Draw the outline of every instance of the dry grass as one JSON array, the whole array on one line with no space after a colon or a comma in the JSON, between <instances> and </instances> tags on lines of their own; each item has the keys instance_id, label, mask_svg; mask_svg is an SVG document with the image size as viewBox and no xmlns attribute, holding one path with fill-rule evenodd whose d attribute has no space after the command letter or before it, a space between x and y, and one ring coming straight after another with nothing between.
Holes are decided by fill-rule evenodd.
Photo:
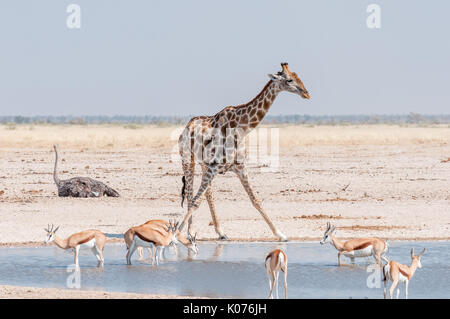
<instances>
[{"instance_id":1,"label":"dry grass","mask_svg":"<svg viewBox=\"0 0 450 319\"><path fill-rule=\"evenodd\" d=\"M280 129L280 147L288 147L292 145L356 145L373 144L377 145L408 144L441 143L447 145L450 140L450 131L449 127L444 125L432 127L403 127L392 125L362 125L340 126L321 126L311 127L298 125L296 126L282 126Z\"/></svg>"},{"instance_id":2,"label":"dry grass","mask_svg":"<svg viewBox=\"0 0 450 319\"><path fill-rule=\"evenodd\" d=\"M48 148L56 142L64 149L126 149L171 148L175 147L182 128L174 126L164 127L152 125L122 125L105 124L101 125L34 125L31 130L29 125L15 125L13 130L9 125L0 125L0 148ZM260 128L279 128L280 146L282 151L290 147L302 145L357 145L372 144L379 145L436 143L447 146L450 140L450 127L442 125L438 125L431 127L402 127L391 125L362 125L340 126L313 126L300 125L288 126L284 125L261 126Z\"/></svg>"},{"instance_id":3,"label":"dry grass","mask_svg":"<svg viewBox=\"0 0 450 319\"><path fill-rule=\"evenodd\" d=\"M314 215L309 215L295 216L292 218L297 219L308 219L312 220L323 219L340 219L344 218L340 215L337 216L320 214L312 214Z\"/></svg>"},{"instance_id":4,"label":"dry grass","mask_svg":"<svg viewBox=\"0 0 450 319\"><path fill-rule=\"evenodd\" d=\"M180 128L174 127L169 127L143 126L138 129L131 129L127 126L103 124L105 125L35 125L33 130L29 130L29 127L25 125L18 125L15 130L11 130L0 124L0 148L51 148L52 144L57 144L63 149L78 149L81 151L88 149L136 149L159 148L167 148L168 145L175 145L181 130Z\"/></svg>"}]
</instances>

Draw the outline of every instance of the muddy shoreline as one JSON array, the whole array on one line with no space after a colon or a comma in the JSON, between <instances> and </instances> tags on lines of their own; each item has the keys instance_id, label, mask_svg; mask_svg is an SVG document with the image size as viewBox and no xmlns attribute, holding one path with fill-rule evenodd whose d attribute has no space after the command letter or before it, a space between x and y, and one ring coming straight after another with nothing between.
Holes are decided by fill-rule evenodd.
<instances>
[{"instance_id":1,"label":"muddy shoreline","mask_svg":"<svg viewBox=\"0 0 450 319\"><path fill-rule=\"evenodd\" d=\"M0 285L0 299L205 299L205 298L185 296L171 295L147 294L132 293L110 292L95 290L62 289L56 288L49 288L27 287L22 286Z\"/></svg>"}]
</instances>

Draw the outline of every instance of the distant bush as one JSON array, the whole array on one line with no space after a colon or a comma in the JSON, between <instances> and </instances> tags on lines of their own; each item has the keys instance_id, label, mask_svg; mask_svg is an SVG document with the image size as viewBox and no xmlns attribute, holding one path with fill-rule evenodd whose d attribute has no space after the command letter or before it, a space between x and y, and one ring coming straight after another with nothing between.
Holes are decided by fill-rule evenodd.
<instances>
[{"instance_id":1,"label":"distant bush","mask_svg":"<svg viewBox=\"0 0 450 319\"><path fill-rule=\"evenodd\" d=\"M141 128L141 127L133 123L128 124L124 125L124 128L127 129L137 129Z\"/></svg>"},{"instance_id":2,"label":"distant bush","mask_svg":"<svg viewBox=\"0 0 450 319\"><path fill-rule=\"evenodd\" d=\"M17 128L16 123L6 123L6 129L9 130L15 130Z\"/></svg>"},{"instance_id":3,"label":"distant bush","mask_svg":"<svg viewBox=\"0 0 450 319\"><path fill-rule=\"evenodd\" d=\"M87 125L88 123L84 118L78 117L77 118L71 119L69 122L69 124L76 125Z\"/></svg>"},{"instance_id":4,"label":"distant bush","mask_svg":"<svg viewBox=\"0 0 450 319\"><path fill-rule=\"evenodd\" d=\"M318 116L306 115L267 115L262 122L265 124L293 124L316 125L343 125L366 124L395 124L399 125L418 124L450 124L450 114L434 115L425 115L412 112L408 114L392 115L322 115ZM192 115L180 116L123 116L119 115L113 116L103 116L34 116L30 117L18 116L0 116L0 123L31 124L72 124L76 125L97 124L125 124L126 128L135 129L144 124L152 124L160 126L179 125L185 125L192 117Z\"/></svg>"}]
</instances>

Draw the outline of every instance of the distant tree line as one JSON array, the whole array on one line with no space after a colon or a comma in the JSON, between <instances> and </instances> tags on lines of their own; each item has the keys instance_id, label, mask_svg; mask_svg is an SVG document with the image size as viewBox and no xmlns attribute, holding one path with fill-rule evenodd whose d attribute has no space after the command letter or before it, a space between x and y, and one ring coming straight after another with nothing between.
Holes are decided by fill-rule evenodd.
<instances>
[{"instance_id":1,"label":"distant tree line","mask_svg":"<svg viewBox=\"0 0 450 319\"><path fill-rule=\"evenodd\" d=\"M268 124L299 124L322 125L364 124L450 124L450 114L436 115L427 115L415 113L391 115L290 115L267 115L264 119L263 123ZM72 116L0 116L0 123L3 124L13 123L18 124L74 124L78 125L91 124L151 124L162 125L166 124L175 125L180 125L184 124L192 118L192 116L153 116L149 115L143 116L128 116L124 115L108 116Z\"/></svg>"}]
</instances>

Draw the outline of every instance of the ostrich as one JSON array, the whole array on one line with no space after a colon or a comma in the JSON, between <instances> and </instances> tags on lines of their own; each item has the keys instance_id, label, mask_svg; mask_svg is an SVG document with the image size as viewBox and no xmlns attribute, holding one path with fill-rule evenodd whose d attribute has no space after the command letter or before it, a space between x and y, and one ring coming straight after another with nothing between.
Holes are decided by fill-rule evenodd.
<instances>
[{"instance_id":1,"label":"ostrich","mask_svg":"<svg viewBox=\"0 0 450 319\"><path fill-rule=\"evenodd\" d=\"M57 173L58 157L58 149L56 145L54 145L55 155L56 155L53 176L58 189L58 196L63 197L79 197L83 198L92 197L100 197L104 196L119 197L119 193L113 189L101 182L88 177L74 177L67 180L60 180Z\"/></svg>"}]
</instances>

